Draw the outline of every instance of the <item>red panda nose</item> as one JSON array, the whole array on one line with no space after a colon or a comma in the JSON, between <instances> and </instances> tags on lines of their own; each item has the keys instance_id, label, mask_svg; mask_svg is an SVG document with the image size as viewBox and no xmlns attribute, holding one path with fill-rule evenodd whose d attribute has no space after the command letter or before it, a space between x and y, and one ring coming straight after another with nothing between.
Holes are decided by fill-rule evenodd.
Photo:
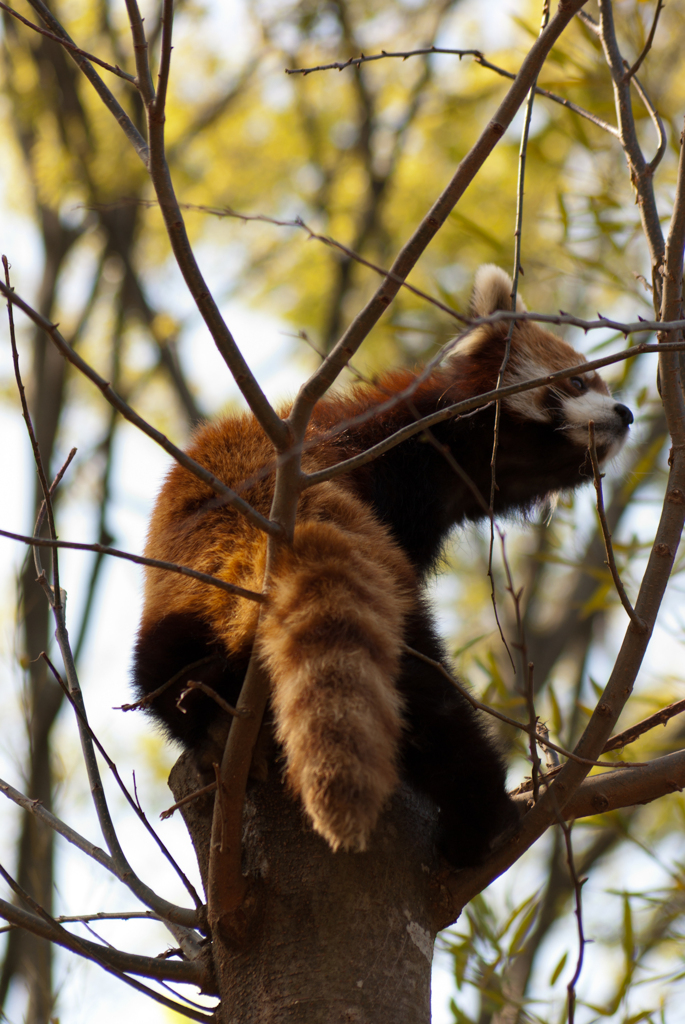
<instances>
[{"instance_id":1,"label":"red panda nose","mask_svg":"<svg viewBox=\"0 0 685 1024\"><path fill-rule=\"evenodd\" d=\"M619 403L614 406L615 413L619 416L622 421L624 426L626 427L633 423L634 419L632 412L627 406Z\"/></svg>"}]
</instances>

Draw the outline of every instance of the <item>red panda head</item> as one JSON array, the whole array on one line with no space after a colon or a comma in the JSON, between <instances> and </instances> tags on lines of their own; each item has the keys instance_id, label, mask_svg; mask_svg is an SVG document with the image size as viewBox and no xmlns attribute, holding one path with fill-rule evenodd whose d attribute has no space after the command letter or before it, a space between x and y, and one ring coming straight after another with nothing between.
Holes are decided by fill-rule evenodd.
<instances>
[{"instance_id":1,"label":"red panda head","mask_svg":"<svg viewBox=\"0 0 685 1024\"><path fill-rule=\"evenodd\" d=\"M627 407L613 399L606 384L596 372L590 370L554 383L505 398L502 404L514 419L543 423L563 432L570 443L586 449L588 444L588 421L594 420L596 444L600 459L604 461L618 454L634 417ZM513 329L509 360L502 385L515 384L585 363L586 358L557 336L533 321L518 321ZM450 363L456 373L479 377L476 394L495 388L504 355L509 321L477 327L468 332L458 341ZM479 268L475 279L470 312L471 317L486 317L499 310L511 310L512 279L496 265L488 264ZM521 297L517 295L517 310L523 312L527 309Z\"/></svg>"}]
</instances>

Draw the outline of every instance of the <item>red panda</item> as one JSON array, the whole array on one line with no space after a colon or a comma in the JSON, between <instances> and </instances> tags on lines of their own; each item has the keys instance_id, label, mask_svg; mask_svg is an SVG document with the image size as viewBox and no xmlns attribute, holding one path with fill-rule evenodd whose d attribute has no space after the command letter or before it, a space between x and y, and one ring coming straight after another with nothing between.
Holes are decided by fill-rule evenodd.
<instances>
[{"instance_id":1,"label":"red panda","mask_svg":"<svg viewBox=\"0 0 685 1024\"><path fill-rule=\"evenodd\" d=\"M437 849L455 868L478 863L496 835L518 818L506 793L504 763L480 716L443 675L405 650L405 645L439 662L448 663L422 586L437 565L448 532L458 524L484 518L481 503L439 449L444 446L488 502L495 411L492 404L467 416L445 420L431 428L437 447L418 433L366 465L302 492L293 546L281 545L256 639L257 605L196 581L154 569L146 570L145 604L134 657L135 685L141 697L176 677L150 706L169 734L197 752L225 736L229 723L215 702L197 690L187 694L181 711L176 700L189 679L201 679L234 704L254 645L272 680L271 707L289 786L300 797L311 823L333 849L363 850L383 806L403 776L439 807ZM596 372L579 375L502 400L494 511L500 515L528 510L558 490L577 487L591 478L586 423L594 419L598 455L603 462L619 451L634 417L626 406L614 401ZM382 404L417 378L403 369L319 402L312 418L302 465L310 473L362 452L417 418L494 388L504 355L508 323L478 326L458 341L446 364L421 381L410 399L350 427L349 420ZM150 524L146 555L184 564L252 590L261 590L267 537L231 506L217 502L210 488L176 464L161 489ZM252 416L240 414L201 427L188 452L232 488L255 479L241 494L262 514L269 515L274 475L259 472L274 459L272 448ZM582 363L584 358L558 337L534 323L521 321L514 327L504 383L522 381ZM511 280L499 268L487 265L476 276L471 313L477 318L510 307Z\"/></svg>"}]
</instances>

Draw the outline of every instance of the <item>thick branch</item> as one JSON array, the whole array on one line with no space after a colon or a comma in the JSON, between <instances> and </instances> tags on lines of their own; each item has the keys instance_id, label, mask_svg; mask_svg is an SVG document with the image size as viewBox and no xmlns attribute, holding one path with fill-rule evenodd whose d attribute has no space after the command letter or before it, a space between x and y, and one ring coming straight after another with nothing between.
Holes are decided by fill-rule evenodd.
<instances>
[{"instance_id":1,"label":"thick branch","mask_svg":"<svg viewBox=\"0 0 685 1024\"><path fill-rule=\"evenodd\" d=\"M586 778L561 813L566 820L599 814L624 807L649 803L669 793L678 792L685 788L685 749L655 759L634 772L614 771ZM517 802L525 806L530 797L528 793L513 796Z\"/></svg>"}]
</instances>

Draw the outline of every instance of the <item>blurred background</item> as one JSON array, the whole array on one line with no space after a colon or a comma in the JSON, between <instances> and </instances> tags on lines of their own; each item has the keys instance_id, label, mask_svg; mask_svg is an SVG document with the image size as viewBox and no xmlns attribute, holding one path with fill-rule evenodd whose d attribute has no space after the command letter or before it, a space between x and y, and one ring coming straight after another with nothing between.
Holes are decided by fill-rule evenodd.
<instances>
[{"instance_id":1,"label":"blurred background","mask_svg":"<svg viewBox=\"0 0 685 1024\"><path fill-rule=\"evenodd\" d=\"M377 275L294 227L217 216L202 207L304 222L382 266L388 266L496 109L509 81L470 57L436 54L288 77L283 70L429 46L480 50L497 67L514 73L539 30L541 8L527 0L224 0L177 0L167 134L169 163L199 261L231 330L270 399L291 397L377 285ZM181 446L201 419L241 408L242 401L176 269L146 173L115 122L62 48L3 13L0 70L0 250L10 259L12 283L141 414ZM528 151L520 289L531 309L651 320L650 265L620 145L611 133L548 99L537 97ZM577 869L589 879L583 888L586 960L578 987L578 1021L682 1021L683 798L676 794L653 804L580 821L573 830ZM561 1020L579 948L563 837L552 832L475 902L440 942L434 974L434 1021L487 1024ZM504 523L506 553L522 602L529 658L535 663L536 707L555 741L572 746L606 680L627 623L608 576L590 490L521 522ZM142 552L151 504L170 463L164 452L113 413L94 387L64 363L45 337L17 311L19 356L44 461L53 477L73 446L79 450L56 496L59 536ZM48 608L22 544L0 538L0 774L100 845L73 717L37 655L53 646ZM128 782L134 771L139 797L151 821L172 801L165 778L177 754L141 715L115 710L129 699L129 664L141 603L142 572L131 563L64 551L59 559L70 632L92 726ZM128 1012L156 1022L176 1016L81 959L16 932L0 931L0 1008L7 1021L118 1022ZM631 598L636 594L662 500L667 450L653 355L614 366L605 376L637 417L631 441L605 477L606 498L621 573ZM474 271L484 261L512 270L520 114L411 276L411 283L465 313ZM526 716L519 681L499 636L489 596L487 530L472 528L455 535L432 591L459 674L486 700L515 718ZM131 895L93 864L3 800L0 804L0 861L55 915L138 910ZM667 5L639 78L666 125L667 147L654 183L665 230L668 225L685 97L682 82L683 4ZM32 533L38 484L20 411L6 326L0 344L0 528ZM354 364L363 375L428 358L455 333L455 320L405 290L364 344ZM678 561L658 628L621 728L684 696L682 568ZM539 83L614 124L612 86L596 36L576 20L552 52ZM125 5L120 0L63 0L50 4L79 46L133 73ZM124 849L141 876L169 899L185 902L183 889L106 778ZM174 943L156 921L93 923L97 935L120 948L153 955ZM644 46L655 10L652 3L622 0L615 5L623 54L632 62ZM684 728L677 718L624 752L627 759L645 759L682 746ZM565 338L589 356L625 347L624 337L568 330ZM182 824L174 818L158 828L194 880L194 858ZM506 637L517 640L499 544L495 553L498 609ZM109 86L143 131L143 110L132 87L103 71ZM502 734L510 753L512 787L530 773L519 735ZM659 144L647 111L635 96L640 139L649 160ZM143 6L152 54L159 47L159 4Z\"/></svg>"}]
</instances>

